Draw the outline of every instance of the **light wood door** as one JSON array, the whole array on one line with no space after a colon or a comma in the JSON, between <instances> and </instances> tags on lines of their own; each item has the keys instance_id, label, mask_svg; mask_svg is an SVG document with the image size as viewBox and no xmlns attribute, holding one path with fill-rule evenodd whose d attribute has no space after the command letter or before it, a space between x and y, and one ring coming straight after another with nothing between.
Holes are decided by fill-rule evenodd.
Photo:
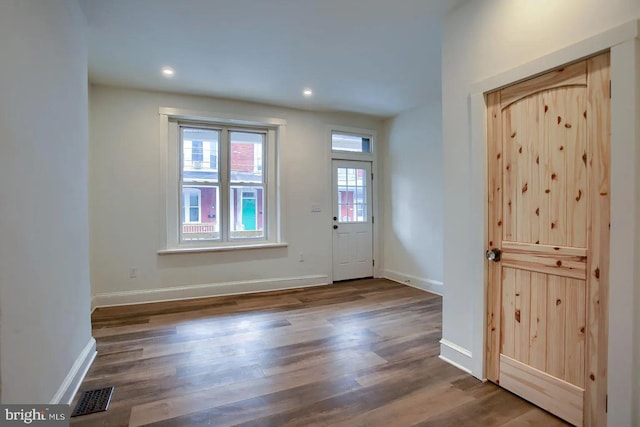
<instances>
[{"instance_id":1,"label":"light wood door","mask_svg":"<svg viewBox=\"0 0 640 427\"><path fill-rule=\"evenodd\" d=\"M332 160L333 178L333 280L337 281L368 277L373 277L373 239L372 216L372 190L371 163L360 161Z\"/></svg>"},{"instance_id":2,"label":"light wood door","mask_svg":"<svg viewBox=\"0 0 640 427\"><path fill-rule=\"evenodd\" d=\"M605 53L486 95L488 124L489 220L488 246L502 251L500 261L488 261L487 378L577 426L604 426L606 421L607 297L608 293L610 96L609 54Z\"/></svg>"}]
</instances>

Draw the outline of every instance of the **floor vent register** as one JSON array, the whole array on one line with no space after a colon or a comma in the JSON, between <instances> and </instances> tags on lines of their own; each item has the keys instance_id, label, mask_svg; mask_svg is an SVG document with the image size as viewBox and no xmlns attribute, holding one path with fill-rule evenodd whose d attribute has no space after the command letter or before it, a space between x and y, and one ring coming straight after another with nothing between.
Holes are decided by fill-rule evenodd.
<instances>
[{"instance_id":1,"label":"floor vent register","mask_svg":"<svg viewBox=\"0 0 640 427\"><path fill-rule=\"evenodd\" d=\"M84 391L70 417L75 417L100 412L106 411L109 405L114 390L113 386L94 390Z\"/></svg>"}]
</instances>

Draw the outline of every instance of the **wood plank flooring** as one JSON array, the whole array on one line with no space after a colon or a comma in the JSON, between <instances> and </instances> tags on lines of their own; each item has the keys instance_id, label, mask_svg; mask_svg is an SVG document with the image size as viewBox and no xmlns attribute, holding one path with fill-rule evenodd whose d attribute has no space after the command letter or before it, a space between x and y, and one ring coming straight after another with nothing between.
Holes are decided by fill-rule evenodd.
<instances>
[{"instance_id":1,"label":"wood plank flooring","mask_svg":"<svg viewBox=\"0 0 640 427\"><path fill-rule=\"evenodd\" d=\"M72 418L72 426L346 426L563 426L562 421L490 383L482 383L438 358L441 333L441 297L382 279L367 279L314 288L266 293L98 309L92 314L93 334L97 341L98 355L79 391L114 385L115 391L108 412Z\"/></svg>"}]
</instances>

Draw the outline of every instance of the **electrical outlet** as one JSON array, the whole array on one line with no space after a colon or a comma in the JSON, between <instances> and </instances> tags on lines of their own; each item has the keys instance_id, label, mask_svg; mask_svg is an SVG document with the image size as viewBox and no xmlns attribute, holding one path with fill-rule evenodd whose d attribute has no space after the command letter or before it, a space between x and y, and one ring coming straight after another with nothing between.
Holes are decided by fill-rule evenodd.
<instances>
[{"instance_id":1,"label":"electrical outlet","mask_svg":"<svg viewBox=\"0 0 640 427\"><path fill-rule=\"evenodd\" d=\"M129 276L131 279L136 278L137 278L138 272L138 271L137 267L133 267L129 269Z\"/></svg>"}]
</instances>

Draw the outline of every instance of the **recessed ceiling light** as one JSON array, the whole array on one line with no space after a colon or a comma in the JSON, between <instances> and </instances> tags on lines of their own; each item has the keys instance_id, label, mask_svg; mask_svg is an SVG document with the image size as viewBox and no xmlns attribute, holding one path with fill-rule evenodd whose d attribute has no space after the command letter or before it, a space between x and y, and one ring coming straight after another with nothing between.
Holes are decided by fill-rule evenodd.
<instances>
[{"instance_id":1,"label":"recessed ceiling light","mask_svg":"<svg viewBox=\"0 0 640 427\"><path fill-rule=\"evenodd\" d=\"M313 91L311 89L307 88L303 90L303 94L305 97L309 97L313 95Z\"/></svg>"},{"instance_id":2,"label":"recessed ceiling light","mask_svg":"<svg viewBox=\"0 0 640 427\"><path fill-rule=\"evenodd\" d=\"M175 70L170 67L163 67L162 70L162 74L166 77L170 78L174 76L175 74Z\"/></svg>"}]
</instances>

